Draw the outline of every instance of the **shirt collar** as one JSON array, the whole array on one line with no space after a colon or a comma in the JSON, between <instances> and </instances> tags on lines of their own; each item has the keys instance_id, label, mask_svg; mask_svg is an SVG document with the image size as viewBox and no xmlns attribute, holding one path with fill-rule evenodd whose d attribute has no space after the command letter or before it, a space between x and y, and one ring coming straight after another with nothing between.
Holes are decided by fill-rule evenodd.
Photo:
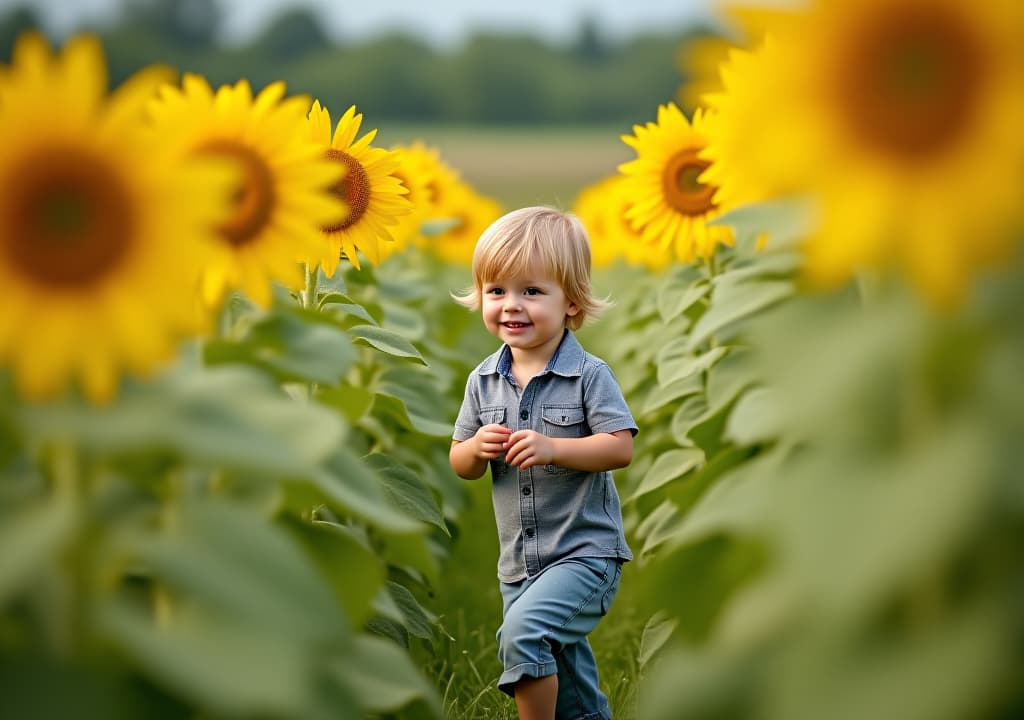
<instances>
[{"instance_id":1,"label":"shirt collar","mask_svg":"<svg viewBox=\"0 0 1024 720\"><path fill-rule=\"evenodd\" d=\"M582 375L585 357L585 352L573 333L566 329L559 345L554 354L541 374L550 372L567 377L573 377ZM479 369L478 374L483 375L499 374L506 377L510 376L512 358L510 349L507 344L503 344L501 348L486 359Z\"/></svg>"}]
</instances>

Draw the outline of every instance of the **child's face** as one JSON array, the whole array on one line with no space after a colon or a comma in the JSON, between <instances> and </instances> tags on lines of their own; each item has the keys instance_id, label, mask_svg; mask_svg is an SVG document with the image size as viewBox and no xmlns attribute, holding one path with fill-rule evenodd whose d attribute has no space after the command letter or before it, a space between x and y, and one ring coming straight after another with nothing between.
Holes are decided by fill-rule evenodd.
<instances>
[{"instance_id":1,"label":"child's face","mask_svg":"<svg viewBox=\"0 0 1024 720\"><path fill-rule=\"evenodd\" d=\"M566 316L576 315L579 311L578 307L569 301L559 284L544 273L535 268L523 276L512 278L500 278L484 284L482 288L482 314L485 325L490 332L514 349L554 352L562 336Z\"/></svg>"}]
</instances>

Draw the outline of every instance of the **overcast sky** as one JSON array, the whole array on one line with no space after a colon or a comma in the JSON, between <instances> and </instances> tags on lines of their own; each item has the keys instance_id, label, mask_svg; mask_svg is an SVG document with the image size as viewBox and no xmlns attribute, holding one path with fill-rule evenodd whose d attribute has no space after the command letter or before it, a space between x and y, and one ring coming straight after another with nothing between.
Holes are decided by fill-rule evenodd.
<instances>
[{"instance_id":1,"label":"overcast sky","mask_svg":"<svg viewBox=\"0 0 1024 720\"><path fill-rule=\"evenodd\" d=\"M399 28L426 35L431 42L440 45L454 45L474 29L512 29L529 31L556 41L573 36L582 16L594 17L607 37L620 38L641 30L676 29L698 20L712 17L713 0L506 0L320 0L217 0L225 12L225 29L230 40L249 38L283 7L302 5L314 9L324 21L333 37L360 38ZM84 22L93 24L110 22L120 5L120 0L0 0L0 11L26 4L41 11L48 29L63 36Z\"/></svg>"}]
</instances>

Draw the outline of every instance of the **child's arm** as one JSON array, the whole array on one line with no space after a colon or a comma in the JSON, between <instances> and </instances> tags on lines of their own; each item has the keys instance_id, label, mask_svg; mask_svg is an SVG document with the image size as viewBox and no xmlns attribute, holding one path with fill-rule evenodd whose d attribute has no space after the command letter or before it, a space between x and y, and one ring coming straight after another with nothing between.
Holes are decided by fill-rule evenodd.
<instances>
[{"instance_id":1,"label":"child's arm","mask_svg":"<svg viewBox=\"0 0 1024 720\"><path fill-rule=\"evenodd\" d=\"M581 438L551 438L531 430L520 430L509 435L506 460L509 464L524 469L537 465L553 464L572 469L593 472L611 470L628 466L632 459L633 437L630 430L622 430L611 433L599 433Z\"/></svg>"},{"instance_id":2,"label":"child's arm","mask_svg":"<svg viewBox=\"0 0 1024 720\"><path fill-rule=\"evenodd\" d=\"M489 424L480 428L473 437L463 441L453 441L450 449L449 458L450 464L456 474L465 479L476 479L482 476L486 470L489 460L499 457L504 452L511 430L498 424Z\"/></svg>"}]
</instances>

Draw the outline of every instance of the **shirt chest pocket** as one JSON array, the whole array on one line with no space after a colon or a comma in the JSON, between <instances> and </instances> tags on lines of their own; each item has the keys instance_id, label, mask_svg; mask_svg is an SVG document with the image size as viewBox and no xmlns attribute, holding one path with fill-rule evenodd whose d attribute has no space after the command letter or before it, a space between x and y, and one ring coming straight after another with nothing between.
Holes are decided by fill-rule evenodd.
<instances>
[{"instance_id":1,"label":"shirt chest pocket","mask_svg":"<svg viewBox=\"0 0 1024 720\"><path fill-rule=\"evenodd\" d=\"M582 405L542 405L543 434L549 437L570 438L580 438L589 434L585 421L584 411Z\"/></svg>"},{"instance_id":2,"label":"shirt chest pocket","mask_svg":"<svg viewBox=\"0 0 1024 720\"><path fill-rule=\"evenodd\" d=\"M487 406L480 408L478 418L481 426L492 424L499 424L504 425L506 417L506 410L505 406Z\"/></svg>"}]
</instances>

